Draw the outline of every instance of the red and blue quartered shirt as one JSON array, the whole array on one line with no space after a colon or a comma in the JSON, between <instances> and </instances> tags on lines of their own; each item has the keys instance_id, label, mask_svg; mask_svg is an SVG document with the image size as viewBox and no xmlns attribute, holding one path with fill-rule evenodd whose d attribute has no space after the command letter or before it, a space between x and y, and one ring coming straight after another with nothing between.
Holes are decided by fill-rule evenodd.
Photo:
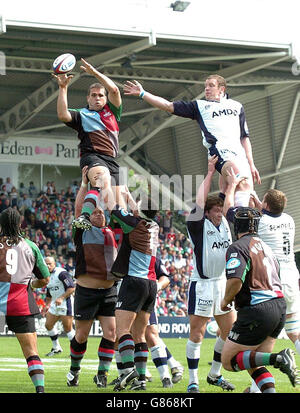
<instances>
[{"instance_id":1,"label":"red and blue quartered shirt","mask_svg":"<svg viewBox=\"0 0 300 413\"><path fill-rule=\"evenodd\" d=\"M122 109L122 105L118 108L109 102L99 111L95 111L88 108L74 109L68 109L73 119L69 122L66 122L66 125L74 129L78 132L78 137L80 141L79 145L81 157L90 153L96 153L109 156L114 158L118 156L119 146L119 129L118 122L121 118Z\"/></svg>"},{"instance_id":2,"label":"red and blue quartered shirt","mask_svg":"<svg viewBox=\"0 0 300 413\"><path fill-rule=\"evenodd\" d=\"M121 246L119 250L118 255L112 269L113 273L120 277L127 275L152 280L156 280L155 266L158 241L158 235L159 229L158 225L155 221L135 216L117 205L111 213L111 218L119 224L123 231L123 237Z\"/></svg>"},{"instance_id":3,"label":"red and blue quartered shirt","mask_svg":"<svg viewBox=\"0 0 300 413\"><path fill-rule=\"evenodd\" d=\"M10 243L5 241L0 241L0 314L10 316L22 316L38 314L39 310L33 295L30 285L30 281L33 273L37 279L50 278L50 274L39 249L35 243L27 239L22 239L18 244L10 245Z\"/></svg>"},{"instance_id":4,"label":"red and blue quartered shirt","mask_svg":"<svg viewBox=\"0 0 300 413\"><path fill-rule=\"evenodd\" d=\"M113 231L107 227L97 228L99 227L91 226L93 227L89 230L76 229L73 235L76 248L76 255L75 278L76 278L80 275L87 274L96 279L103 280L116 280L111 271L112 266L117 256L117 243Z\"/></svg>"},{"instance_id":5,"label":"red and blue quartered shirt","mask_svg":"<svg viewBox=\"0 0 300 413\"><path fill-rule=\"evenodd\" d=\"M227 279L234 278L239 278L242 282L242 288L235 297L235 305L237 309L246 306L255 305L268 300L283 297L282 288L279 273L279 264L268 245L263 242L256 234L246 234L229 246L226 255L226 275Z\"/></svg>"}]
</instances>

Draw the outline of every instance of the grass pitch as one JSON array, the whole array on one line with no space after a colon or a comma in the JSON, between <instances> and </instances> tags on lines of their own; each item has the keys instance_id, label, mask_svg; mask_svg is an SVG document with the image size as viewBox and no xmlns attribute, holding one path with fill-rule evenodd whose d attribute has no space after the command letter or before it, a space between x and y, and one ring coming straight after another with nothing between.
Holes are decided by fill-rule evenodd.
<instances>
[{"instance_id":1,"label":"grass pitch","mask_svg":"<svg viewBox=\"0 0 300 413\"><path fill-rule=\"evenodd\" d=\"M109 386L105 389L99 389L93 382L93 378L97 371L98 363L97 351L100 338L90 337L88 341L88 346L81 367L79 386L70 388L66 383L66 375L70 368L69 347L69 342L67 338L61 336L60 340L63 350L62 354L49 358L44 355L51 350L51 340L47 337L38 337L38 344L39 354L43 361L45 372L45 393L66 393L70 394L95 393L108 393L121 394L113 392L113 386ZM27 366L18 342L15 337L0 337L0 393L17 393L21 394L34 393L34 388L27 373ZM171 393L186 393L188 382L188 371L185 353L186 339L165 339L164 341L173 355L185 368L183 379L170 389L163 389L159 375L149 355L148 368L152 374L153 382L147 382L147 388L146 393ZM199 366L199 387L201 393L228 393L218 387L210 385L205 381L210 368L209 364L213 355L214 339L205 339L202 344ZM276 369L269 367L275 379L277 393L291 393L300 394L300 386L295 388L292 387L287 376ZM234 393L242 393L251 382L250 377L246 371L236 373L223 371L223 375L235 385ZM287 347L294 349L293 344L288 340L281 339L277 341L274 351L279 351ZM117 377L116 363L113 361L108 379L108 383ZM296 354L296 361L299 368L300 365L300 356ZM122 393L136 393L125 389Z\"/></svg>"}]
</instances>

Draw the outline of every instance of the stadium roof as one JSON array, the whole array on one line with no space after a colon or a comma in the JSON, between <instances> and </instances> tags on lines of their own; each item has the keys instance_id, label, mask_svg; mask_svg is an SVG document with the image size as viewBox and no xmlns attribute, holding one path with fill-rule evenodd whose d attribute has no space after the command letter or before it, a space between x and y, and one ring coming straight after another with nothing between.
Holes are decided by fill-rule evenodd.
<instances>
[{"instance_id":1,"label":"stadium roof","mask_svg":"<svg viewBox=\"0 0 300 413\"><path fill-rule=\"evenodd\" d=\"M11 136L34 137L52 139L75 139L74 132L59 122L56 113L57 84L51 77L52 62L58 55L67 52L73 53L78 61L82 56L109 76L121 87L126 79L138 79L145 89L171 100L182 99L190 100L203 97L203 84L208 74L219 73L227 79L229 95L244 104L252 144L255 163L262 177L262 184L255 187L260 199L268 188L273 187L284 191L288 198L287 212L295 218L296 226L300 228L300 196L297 190L297 183L300 179L299 110L300 78L297 74L291 43L287 41L277 42L218 37L206 37L178 29L174 30L143 30L138 27L114 27L106 20L106 27L87 26L6 18L3 32L0 36L0 49L5 60L6 74L0 77L0 137L2 141ZM207 170L207 155L196 122L176 117L154 109L139 99L123 96L124 111L120 127L121 164L126 165L145 175L194 176L204 175ZM69 107L83 107L87 90L92 78L80 72L79 63L75 67L73 81L69 89ZM296 236L296 250L300 250L300 230ZM213 183L212 191L218 191L217 175ZM189 201L195 196L196 186L190 194Z\"/></svg>"}]
</instances>

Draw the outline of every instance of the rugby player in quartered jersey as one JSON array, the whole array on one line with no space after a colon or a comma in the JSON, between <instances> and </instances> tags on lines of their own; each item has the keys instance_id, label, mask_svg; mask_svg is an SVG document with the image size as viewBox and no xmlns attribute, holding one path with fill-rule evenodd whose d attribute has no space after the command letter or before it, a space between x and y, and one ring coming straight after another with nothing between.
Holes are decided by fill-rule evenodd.
<instances>
[{"instance_id":1,"label":"rugby player in quartered jersey","mask_svg":"<svg viewBox=\"0 0 300 413\"><path fill-rule=\"evenodd\" d=\"M21 347L28 366L28 372L37 393L44 393L44 371L43 364L38 354L37 347L37 339L34 315L39 314L39 310L32 292L32 288L41 288L46 286L49 281L50 274L37 245L28 239L23 238L20 229L20 215L18 211L12 208L8 208L0 214L0 317L5 319L9 330L13 331L16 335ZM15 391L22 392L24 388L15 386ZM30 283L33 274L35 279Z\"/></svg>"},{"instance_id":2,"label":"rugby player in quartered jersey","mask_svg":"<svg viewBox=\"0 0 300 413\"><path fill-rule=\"evenodd\" d=\"M105 204L105 209L111 209L121 196L121 191L119 179L119 166L116 160L119 148L119 129L118 122L120 121L122 110L122 100L120 91L116 84L108 77L100 72L85 60L81 59L82 64L81 69L96 78L98 83L90 84L87 95L87 107L76 110L69 109L67 93L69 83L73 75L55 75L59 86L59 91L57 103L57 110L58 118L68 126L76 130L80 141L80 165L81 169L88 165L87 176L91 185L90 192L97 195L98 202L100 188L104 193L103 197ZM96 206L88 202L84 207L81 215L74 220L74 224L79 228L85 229L88 225L89 218ZM115 194L112 187L115 187Z\"/></svg>"},{"instance_id":3,"label":"rugby player in quartered jersey","mask_svg":"<svg viewBox=\"0 0 300 413\"><path fill-rule=\"evenodd\" d=\"M116 309L116 320L117 338L119 343L118 349L123 365L122 373L119 377L114 389L118 391L123 389L136 378L138 383L133 383L133 388L146 389L146 367L148 355L148 350L145 337L145 333L150 315L155 305L157 290L155 267L159 227L154 220L157 210L151 209L151 200L147 199L149 209L141 211L137 217L117 204L111 211L111 219L117 221L123 231L122 243L112 269L113 274L122 278Z\"/></svg>"},{"instance_id":4,"label":"rugby player in quartered jersey","mask_svg":"<svg viewBox=\"0 0 300 413\"><path fill-rule=\"evenodd\" d=\"M98 388L103 388L107 386L107 378L113 357L115 344L115 309L117 298L116 278L111 274L111 268L117 254L117 244L114 237L114 233L105 224L105 218L104 211L97 207L93 211L90 217L91 229L84 229L73 227L73 236L76 249L75 262L75 270L76 286L74 302L75 336L71 341L70 348L71 364L67 379L68 386L78 386L82 360L86 351L89 334L95 319L99 321L102 328L103 334L98 347L99 364L97 373L94 377L94 382ZM75 204L75 216L79 215L87 190L87 180L84 167L82 174L82 183L76 197Z\"/></svg>"},{"instance_id":5,"label":"rugby player in quartered jersey","mask_svg":"<svg viewBox=\"0 0 300 413\"><path fill-rule=\"evenodd\" d=\"M273 353L275 342L285 323L286 304L283 296L279 273L279 264L270 247L261 240L257 234L261 214L258 210L247 207L238 207L234 214L234 230L237 240L228 248L226 256L226 273L227 281L225 294L221 306L223 310L228 309L234 300L237 311L237 320L233 325L222 351L222 364L226 370L238 372L246 369L262 393L276 393L274 379L271 372L265 367L271 365L287 375L292 385L295 386L298 382L298 372L293 352L288 348L277 353Z\"/></svg>"}]
</instances>

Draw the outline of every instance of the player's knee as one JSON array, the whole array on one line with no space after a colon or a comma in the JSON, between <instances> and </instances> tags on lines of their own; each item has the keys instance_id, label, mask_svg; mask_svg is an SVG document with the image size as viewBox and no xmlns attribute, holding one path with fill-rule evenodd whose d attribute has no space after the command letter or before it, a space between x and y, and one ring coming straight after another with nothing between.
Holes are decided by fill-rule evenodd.
<instances>
[{"instance_id":1,"label":"player's knee","mask_svg":"<svg viewBox=\"0 0 300 413\"><path fill-rule=\"evenodd\" d=\"M92 186L101 187L99 188L104 188L110 185L110 174L108 168L104 167L94 167L96 168L91 168L88 174L88 177Z\"/></svg>"},{"instance_id":2,"label":"player's knee","mask_svg":"<svg viewBox=\"0 0 300 413\"><path fill-rule=\"evenodd\" d=\"M231 360L230 358L227 354L222 351L221 356L221 360L223 368L228 371L233 371Z\"/></svg>"},{"instance_id":3,"label":"player's knee","mask_svg":"<svg viewBox=\"0 0 300 413\"><path fill-rule=\"evenodd\" d=\"M110 327L105 327L103 330L103 337L104 337L108 340L115 342L116 340L116 328L112 326Z\"/></svg>"},{"instance_id":4,"label":"player's knee","mask_svg":"<svg viewBox=\"0 0 300 413\"><path fill-rule=\"evenodd\" d=\"M156 334L152 331L147 328L146 331L145 336L147 344L149 348L154 346L157 345L159 338L158 333Z\"/></svg>"}]
</instances>

